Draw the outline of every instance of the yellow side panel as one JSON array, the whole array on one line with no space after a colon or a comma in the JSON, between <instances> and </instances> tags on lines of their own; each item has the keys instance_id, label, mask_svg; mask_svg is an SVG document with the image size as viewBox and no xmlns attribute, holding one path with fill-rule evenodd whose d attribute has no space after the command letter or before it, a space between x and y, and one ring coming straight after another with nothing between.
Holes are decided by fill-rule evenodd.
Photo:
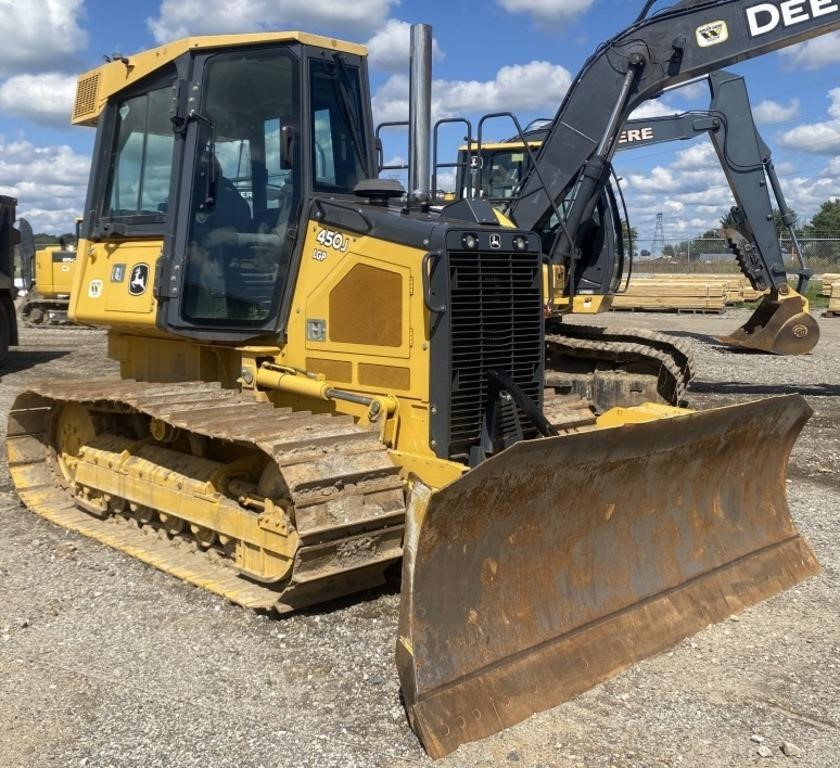
<instances>
[{"instance_id":1,"label":"yellow side panel","mask_svg":"<svg viewBox=\"0 0 840 768\"><path fill-rule=\"evenodd\" d=\"M328 334L331 340L348 343L395 347L401 346L403 338L402 318L403 294L403 280L399 271L357 263L332 289L329 296L329 309L330 323ZM376 297L371 302L367 297Z\"/></svg>"},{"instance_id":2,"label":"yellow side panel","mask_svg":"<svg viewBox=\"0 0 840 768\"><path fill-rule=\"evenodd\" d=\"M201 380L206 381L220 381L224 387L234 387L240 372L240 356L235 348L205 345L187 340L152 338L125 333L111 332L108 336L108 357L120 363L121 377L145 381L172 382Z\"/></svg>"},{"instance_id":3,"label":"yellow side panel","mask_svg":"<svg viewBox=\"0 0 840 768\"><path fill-rule=\"evenodd\" d=\"M77 252L77 265L70 305L70 317L77 322L136 330L155 331L156 302L152 295L157 261L161 252L162 242L158 240L129 240L104 244L81 240Z\"/></svg>"},{"instance_id":4,"label":"yellow side panel","mask_svg":"<svg viewBox=\"0 0 840 768\"><path fill-rule=\"evenodd\" d=\"M428 404L429 400L429 338L428 315L422 296L422 262L426 250L326 226L311 220L306 226L299 270L288 325L287 340L277 362L323 374L329 381L331 373L340 372L342 385L355 392L393 395L399 402L399 430L393 441L398 450L421 455L429 454Z\"/></svg>"}]
</instances>

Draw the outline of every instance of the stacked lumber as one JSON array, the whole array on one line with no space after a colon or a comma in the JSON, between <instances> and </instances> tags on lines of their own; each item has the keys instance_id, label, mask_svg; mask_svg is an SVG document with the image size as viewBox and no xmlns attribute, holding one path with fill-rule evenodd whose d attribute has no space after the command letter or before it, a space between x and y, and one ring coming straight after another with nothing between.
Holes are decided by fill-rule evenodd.
<instances>
[{"instance_id":1,"label":"stacked lumber","mask_svg":"<svg viewBox=\"0 0 840 768\"><path fill-rule=\"evenodd\" d=\"M837 275L838 279L829 286L829 304L827 309L825 315L829 317L835 317L840 316L840 275Z\"/></svg>"},{"instance_id":2,"label":"stacked lumber","mask_svg":"<svg viewBox=\"0 0 840 768\"><path fill-rule=\"evenodd\" d=\"M822 276L821 295L829 297L837 294L832 292L832 285L840 280L840 273L824 273Z\"/></svg>"},{"instance_id":3,"label":"stacked lumber","mask_svg":"<svg viewBox=\"0 0 840 768\"><path fill-rule=\"evenodd\" d=\"M727 305L744 303L743 302L751 299L754 294L756 298L760 298L762 294L752 289L748 279L740 273L693 273L689 274L674 274L666 277L682 282L691 280L703 283L723 283L725 287L725 301Z\"/></svg>"},{"instance_id":4,"label":"stacked lumber","mask_svg":"<svg viewBox=\"0 0 840 768\"><path fill-rule=\"evenodd\" d=\"M612 303L612 310L646 310L720 312L724 310L729 292L728 282L724 280L696 279L697 276L667 275L651 277L634 278L625 293L614 296ZM680 279L684 277L691 279Z\"/></svg>"},{"instance_id":5,"label":"stacked lumber","mask_svg":"<svg viewBox=\"0 0 840 768\"><path fill-rule=\"evenodd\" d=\"M758 301L765 295L766 291L759 291L753 288L746 276L739 273L692 273L654 274L634 276L633 280L651 279L664 281L671 280L683 281L694 280L701 282L724 282L726 286L726 305L738 304L748 301Z\"/></svg>"}]
</instances>

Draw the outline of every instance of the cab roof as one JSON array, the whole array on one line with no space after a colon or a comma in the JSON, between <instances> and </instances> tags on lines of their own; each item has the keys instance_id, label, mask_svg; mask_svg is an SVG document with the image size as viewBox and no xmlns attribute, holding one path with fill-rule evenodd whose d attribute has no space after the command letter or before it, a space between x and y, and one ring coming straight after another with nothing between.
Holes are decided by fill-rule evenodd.
<instances>
[{"instance_id":1,"label":"cab roof","mask_svg":"<svg viewBox=\"0 0 840 768\"><path fill-rule=\"evenodd\" d=\"M129 56L115 59L79 75L73 113L70 121L75 125L94 125L110 97L173 61L188 51L276 43L295 43L363 57L367 56L367 48L362 45L324 36L297 31L280 31L262 33L187 37Z\"/></svg>"}]
</instances>

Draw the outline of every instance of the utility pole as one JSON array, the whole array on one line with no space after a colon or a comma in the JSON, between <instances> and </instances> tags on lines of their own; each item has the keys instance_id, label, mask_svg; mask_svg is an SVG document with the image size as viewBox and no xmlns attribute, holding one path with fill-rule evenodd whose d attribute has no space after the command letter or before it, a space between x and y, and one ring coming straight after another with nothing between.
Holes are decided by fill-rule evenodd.
<instances>
[{"instance_id":1,"label":"utility pole","mask_svg":"<svg viewBox=\"0 0 840 768\"><path fill-rule=\"evenodd\" d=\"M653 239L651 249L651 253L654 258L661 258L663 255L663 251L665 244L663 222L663 215L660 211L656 217L656 221Z\"/></svg>"}]
</instances>

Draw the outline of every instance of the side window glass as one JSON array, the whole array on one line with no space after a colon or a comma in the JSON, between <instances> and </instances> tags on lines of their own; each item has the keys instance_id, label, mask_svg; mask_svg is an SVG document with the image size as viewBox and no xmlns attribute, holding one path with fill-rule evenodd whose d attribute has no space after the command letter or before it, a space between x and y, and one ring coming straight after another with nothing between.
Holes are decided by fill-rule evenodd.
<instances>
[{"instance_id":1,"label":"side window glass","mask_svg":"<svg viewBox=\"0 0 840 768\"><path fill-rule=\"evenodd\" d=\"M333 153L332 136L330 113L328 109L322 109L314 112L314 132L315 148L314 159L316 184L336 185L335 168L335 161Z\"/></svg>"},{"instance_id":2,"label":"side window glass","mask_svg":"<svg viewBox=\"0 0 840 768\"><path fill-rule=\"evenodd\" d=\"M111 217L130 216L150 216L161 217L167 211L174 137L168 117L168 101L171 95L168 88L163 88L122 101L117 108L116 142L112 154L104 214Z\"/></svg>"},{"instance_id":3,"label":"side window glass","mask_svg":"<svg viewBox=\"0 0 840 768\"><path fill-rule=\"evenodd\" d=\"M311 115L313 134L312 159L315 189L330 192L351 192L357 183L368 176L368 161L361 96L360 75L358 68L347 65L339 58L312 61L310 67Z\"/></svg>"}]
</instances>

